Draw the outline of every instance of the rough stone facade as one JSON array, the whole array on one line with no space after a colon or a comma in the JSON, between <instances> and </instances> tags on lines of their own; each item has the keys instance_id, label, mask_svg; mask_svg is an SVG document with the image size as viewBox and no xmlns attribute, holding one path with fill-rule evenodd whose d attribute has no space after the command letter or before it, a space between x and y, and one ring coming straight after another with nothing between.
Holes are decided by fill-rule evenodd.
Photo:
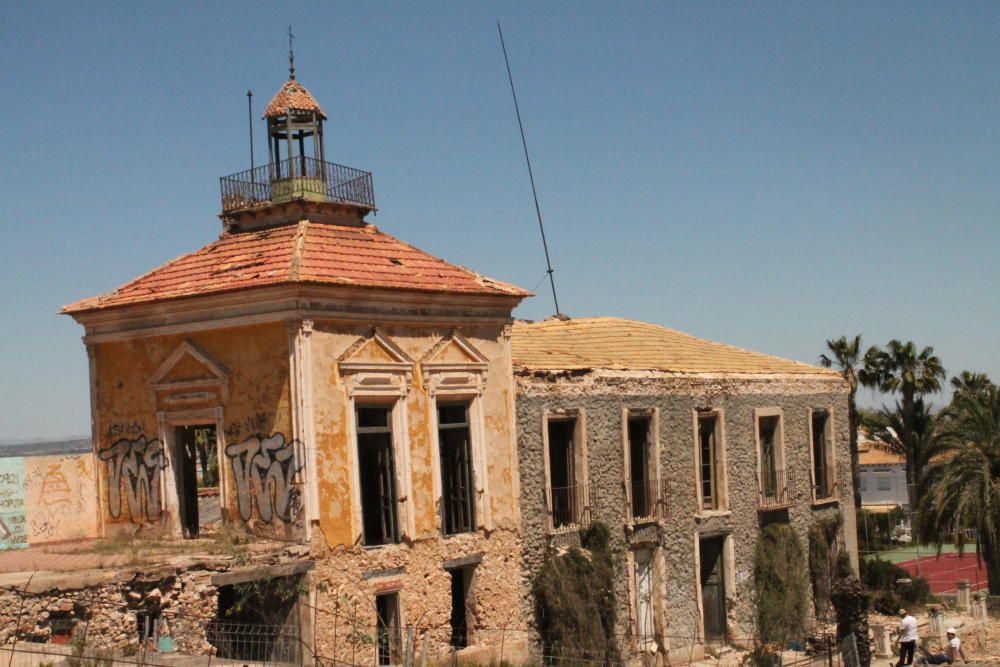
<instances>
[{"instance_id":1,"label":"rough stone facade","mask_svg":"<svg viewBox=\"0 0 1000 667\"><path fill-rule=\"evenodd\" d=\"M590 492L590 518L610 526L617 563L618 630L625 654L637 655L634 564L635 548L653 549L652 601L655 642L644 647L683 661L702 653L704 632L699 594L699 538L723 536L729 637L734 641L749 634L752 623L748 599L755 545L762 520L785 520L794 528L806 550L810 525L821 517L844 511L844 540L856 566L857 552L854 531L847 422L847 393L842 383L826 379L695 377L653 372L606 371L534 374L516 368L518 441L525 564L529 578L539 569L549 547L575 543L576 531L551 530L545 491L547 485L543 439L543 417L564 411L582 417ZM622 423L627 410L654 412L658 426L659 469L664 505L660 520L636 524L629 521ZM788 506L775 512L759 512L755 408L781 410L786 469L790 472ZM702 511L697 483L696 413L704 409L719 410L723 420L728 500L727 511ZM833 417L833 439L838 500L816 503L812 498L809 415L811 409L827 409Z\"/></svg>"}]
</instances>

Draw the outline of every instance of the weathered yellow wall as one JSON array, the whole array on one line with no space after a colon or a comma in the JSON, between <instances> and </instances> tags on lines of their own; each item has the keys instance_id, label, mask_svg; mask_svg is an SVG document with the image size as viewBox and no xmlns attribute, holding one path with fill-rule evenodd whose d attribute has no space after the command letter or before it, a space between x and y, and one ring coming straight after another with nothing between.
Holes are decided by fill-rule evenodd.
<instances>
[{"instance_id":1,"label":"weathered yellow wall","mask_svg":"<svg viewBox=\"0 0 1000 667\"><path fill-rule=\"evenodd\" d=\"M329 546L356 544L362 528L354 523L351 499L351 439L348 433L350 402L344 380L338 372L338 359L371 329L363 326L340 326L331 322L316 322L312 343L313 385L320 513L320 523ZM488 359L486 387L482 397L484 441L491 513L495 528L517 530L516 502L513 489L513 440L510 409L511 375L507 342L502 336L502 326L460 330L467 341ZM420 367L417 362L412 388L401 402L406 414L410 467L408 473L412 482L415 532L410 539L424 539L440 535L440 522L433 490L432 458L437 434L432 431L432 414L436 402L429 396ZM452 332L450 328L379 327L379 332L416 361ZM372 343L368 343L352 361L391 361ZM435 361L468 361L446 348L446 357ZM401 515L401 528L406 527Z\"/></svg>"},{"instance_id":2,"label":"weathered yellow wall","mask_svg":"<svg viewBox=\"0 0 1000 667\"><path fill-rule=\"evenodd\" d=\"M404 445L409 449L409 466L400 472L412 483L412 494L403 505L412 506L415 530L410 534L402 509L398 516L403 542L374 548L361 548L362 526L356 521L352 498L352 439L349 432L351 400L337 360L349 350L351 362L389 362L393 360L371 341L359 349L355 345L371 328L318 321L313 332L311 352L318 472L320 530L313 536L314 580L321 585L317 594L316 635L320 654L340 660L372 661L373 646L350 640L360 634L374 635L376 593L398 590L403 624L434 629L428 634L429 650L445 658L450 655L451 575L444 565L461 558L479 559L475 569L472 645L462 656L485 663L498 658L500 646L509 660L525 650L528 636L524 629L530 624L526 585L521 570L521 541L514 486L511 380L509 346L502 326L461 327L460 334L487 359L486 384L481 396L483 441L480 451L485 455L492 529L483 530L484 514L481 503L476 506L477 531L443 537L437 499L434 492L433 469L437 434L433 427L436 404L428 389L429 376L419 362L452 331L450 327L379 326L378 333L416 361L411 387L405 397L395 399L395 409L405 410L406 438L393 437L398 468ZM452 343L432 359L438 363L465 363L471 360ZM379 400L358 398L357 402L370 403Z\"/></svg>"},{"instance_id":3,"label":"weathered yellow wall","mask_svg":"<svg viewBox=\"0 0 1000 667\"><path fill-rule=\"evenodd\" d=\"M102 483L102 512L108 528L150 523L163 525L170 520L170 508L159 514L140 493L130 508L124 475L115 476L115 465L120 458L112 455L111 447L130 447L125 466L145 462L147 474L156 475L157 449L163 446L157 418L157 411L175 412L223 407L223 430L219 439L224 452L223 483L230 491L225 511L238 521L250 506L249 525L257 532L287 534L287 526L277 518L263 522L256 497L249 493L242 513L237 488L247 489L247 483L237 484L234 463L252 457L260 440L270 438L270 444L291 446L291 431L288 335L284 324L267 324L248 327L96 344L97 404L99 436L98 445ZM169 392L152 393L148 383L157 369L186 340L228 371L228 397L224 401L218 388L204 389L206 396L181 403L168 403ZM215 377L204 365L186 354L160 382L172 382ZM119 512L110 501L116 476L120 493ZM241 445L251 448L248 453L238 454ZM166 483L174 484L171 472Z\"/></svg>"},{"instance_id":4,"label":"weathered yellow wall","mask_svg":"<svg viewBox=\"0 0 1000 667\"><path fill-rule=\"evenodd\" d=\"M28 457L24 458L25 480L25 494L28 536L28 543L33 544L91 538L98 537L98 514L96 481L93 454L87 453L77 455Z\"/></svg>"}]
</instances>

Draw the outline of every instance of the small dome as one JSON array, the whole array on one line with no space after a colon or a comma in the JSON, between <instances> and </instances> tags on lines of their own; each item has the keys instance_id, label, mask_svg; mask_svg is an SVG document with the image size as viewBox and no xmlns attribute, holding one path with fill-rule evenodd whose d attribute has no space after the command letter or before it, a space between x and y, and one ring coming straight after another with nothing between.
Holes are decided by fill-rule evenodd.
<instances>
[{"instance_id":1,"label":"small dome","mask_svg":"<svg viewBox=\"0 0 1000 667\"><path fill-rule=\"evenodd\" d=\"M303 85L294 78L290 78L283 85L270 102L262 118L271 118L284 116L291 112L317 112L320 118L326 121L326 116L318 103Z\"/></svg>"}]
</instances>

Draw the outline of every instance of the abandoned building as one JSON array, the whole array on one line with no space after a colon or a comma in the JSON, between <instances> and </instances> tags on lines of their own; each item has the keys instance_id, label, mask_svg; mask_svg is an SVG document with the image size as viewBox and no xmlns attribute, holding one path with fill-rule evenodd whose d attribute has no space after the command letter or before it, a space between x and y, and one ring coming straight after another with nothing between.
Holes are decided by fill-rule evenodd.
<instances>
[{"instance_id":1,"label":"abandoned building","mask_svg":"<svg viewBox=\"0 0 1000 667\"><path fill-rule=\"evenodd\" d=\"M752 614L748 601L754 549L761 526L773 521L788 522L806 545L808 529L817 519L843 513L842 543L857 567L847 423L847 386L836 372L712 342L647 323L613 318L551 319L539 323L517 322L513 328L512 345L517 398L517 431L525 562L530 572L537 572L549 550L579 544L579 528L598 520L610 528L612 553L617 560L617 636L629 638L622 646L626 655L660 654L664 659L684 661L701 656L705 646L748 638Z\"/></svg>"},{"instance_id":2,"label":"abandoned building","mask_svg":"<svg viewBox=\"0 0 1000 667\"><path fill-rule=\"evenodd\" d=\"M258 541L308 546L298 560L285 558L281 567L294 569L303 641L320 657L354 663L399 664L406 643L402 628L413 625L424 648L486 659L504 650L510 660L527 645L528 608L522 572L510 341L512 310L528 292L440 260L381 231L368 218L376 212L371 173L326 161L323 108L295 77L294 69L265 110L269 162L221 179L221 236L203 248L173 260L106 294L72 303L62 310L83 326L89 359L93 443L96 457L100 536L180 541L243 532ZM221 588L226 577L215 573L207 595L231 612ZM277 576L265 567L259 577Z\"/></svg>"}]
</instances>

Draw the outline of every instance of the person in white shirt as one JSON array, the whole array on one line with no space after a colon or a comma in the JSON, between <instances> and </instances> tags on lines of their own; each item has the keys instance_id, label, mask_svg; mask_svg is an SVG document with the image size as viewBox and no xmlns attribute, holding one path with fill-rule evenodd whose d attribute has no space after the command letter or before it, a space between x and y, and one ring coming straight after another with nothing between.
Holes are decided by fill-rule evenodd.
<instances>
[{"instance_id":1,"label":"person in white shirt","mask_svg":"<svg viewBox=\"0 0 1000 667\"><path fill-rule=\"evenodd\" d=\"M945 652L932 655L926 660L930 664L953 664L960 656L966 664L968 661L961 647L961 641L957 636L955 628L948 628L946 631L948 641Z\"/></svg>"},{"instance_id":2,"label":"person in white shirt","mask_svg":"<svg viewBox=\"0 0 1000 667\"><path fill-rule=\"evenodd\" d=\"M901 618L899 633L899 642L900 658L894 667L902 667L913 664L915 648L918 640L918 627L917 620L904 609L900 609L898 613Z\"/></svg>"}]
</instances>

